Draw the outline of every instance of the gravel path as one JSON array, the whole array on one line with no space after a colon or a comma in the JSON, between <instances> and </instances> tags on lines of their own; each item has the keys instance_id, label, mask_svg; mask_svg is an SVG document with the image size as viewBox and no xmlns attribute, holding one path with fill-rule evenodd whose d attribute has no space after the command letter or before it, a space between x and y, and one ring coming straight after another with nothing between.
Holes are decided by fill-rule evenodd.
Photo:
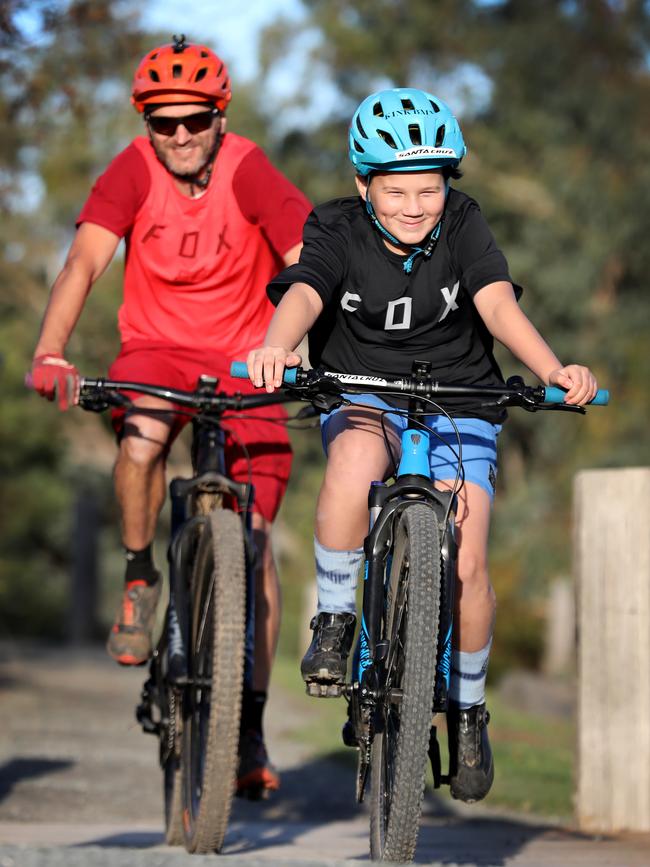
<instances>
[{"instance_id":1,"label":"gravel path","mask_svg":"<svg viewBox=\"0 0 650 867\"><path fill-rule=\"evenodd\" d=\"M155 738L143 736L132 715L145 672L114 667L99 647L81 650L0 644L0 867L59 867L172 867L215 863L215 856L191 856L162 844L161 789ZM353 773L341 762L312 756L308 745L299 744L291 735L313 713L318 713L318 702L301 701L276 689L267 715L267 733L274 759L282 774L282 790L274 799L260 803L236 801L222 860L233 867L271 867L276 864L315 867L368 862L368 816L353 800ZM482 807L459 806L427 794L416 862L434 865L513 865L531 867L586 865L590 867L650 867L650 840L646 837L598 839L523 817L501 814Z\"/></svg>"}]
</instances>

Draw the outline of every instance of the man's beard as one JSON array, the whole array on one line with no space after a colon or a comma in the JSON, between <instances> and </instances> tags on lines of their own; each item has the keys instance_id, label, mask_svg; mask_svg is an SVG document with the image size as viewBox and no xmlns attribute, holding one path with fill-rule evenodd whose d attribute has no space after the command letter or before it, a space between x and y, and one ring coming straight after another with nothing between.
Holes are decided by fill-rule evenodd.
<instances>
[{"instance_id":1,"label":"man's beard","mask_svg":"<svg viewBox=\"0 0 650 867\"><path fill-rule=\"evenodd\" d=\"M188 183L195 182L201 173L210 166L214 159L220 145L222 136L217 134L212 146L199 166L195 171L183 170L178 170L173 166L170 158L162 148L158 148L152 139L152 144L156 155L159 161L170 174L180 181Z\"/></svg>"}]
</instances>

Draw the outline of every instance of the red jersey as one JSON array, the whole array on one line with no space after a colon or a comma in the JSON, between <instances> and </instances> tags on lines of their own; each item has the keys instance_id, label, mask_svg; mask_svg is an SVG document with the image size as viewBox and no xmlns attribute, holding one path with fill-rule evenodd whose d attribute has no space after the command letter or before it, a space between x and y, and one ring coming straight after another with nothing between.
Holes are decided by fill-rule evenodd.
<instances>
[{"instance_id":1,"label":"red jersey","mask_svg":"<svg viewBox=\"0 0 650 867\"><path fill-rule=\"evenodd\" d=\"M266 286L283 265L283 255L301 241L303 225L311 207L308 201L269 161L253 142L228 132L223 138L208 188L200 198L188 198L178 190L172 176L158 160L149 140L140 136L115 159L95 185L77 221L96 223L126 239L124 299L118 315L122 343L132 340L150 340L184 347L217 349L229 358L242 357L252 348L262 343L274 308L266 296Z\"/></svg>"}]
</instances>

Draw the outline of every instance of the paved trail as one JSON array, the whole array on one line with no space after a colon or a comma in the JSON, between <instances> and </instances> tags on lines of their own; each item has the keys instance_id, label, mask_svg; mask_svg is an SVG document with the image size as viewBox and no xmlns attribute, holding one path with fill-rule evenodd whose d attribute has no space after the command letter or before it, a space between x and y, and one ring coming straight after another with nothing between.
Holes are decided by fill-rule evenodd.
<instances>
[{"instance_id":1,"label":"paved trail","mask_svg":"<svg viewBox=\"0 0 650 867\"><path fill-rule=\"evenodd\" d=\"M157 764L155 739L143 735L134 721L133 710L143 679L143 672L115 668L99 649L79 651L0 645L0 867L100 867L170 867L215 864L215 856L190 856L162 845L160 776ZM282 773L282 791L272 800L258 804L237 801L221 862L236 867L343 865L368 861L367 814L352 801L353 773L338 761L311 756L308 745L297 744L291 733L311 713L317 713L318 704L275 692L266 724L274 758ZM427 794L416 863L435 865L515 865L521 867L588 865L592 867L650 867L650 838L597 839L529 819L500 814L482 807L464 808Z\"/></svg>"}]
</instances>

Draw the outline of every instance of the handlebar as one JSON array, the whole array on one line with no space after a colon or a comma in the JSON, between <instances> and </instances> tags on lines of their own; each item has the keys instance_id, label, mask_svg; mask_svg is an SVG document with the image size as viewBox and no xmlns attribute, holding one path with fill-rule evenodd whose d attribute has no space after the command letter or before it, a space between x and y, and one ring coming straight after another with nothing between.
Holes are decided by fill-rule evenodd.
<instances>
[{"instance_id":1,"label":"handlebar","mask_svg":"<svg viewBox=\"0 0 650 867\"><path fill-rule=\"evenodd\" d=\"M400 392L418 397L427 397L435 400L447 398L472 398L498 406L521 406L532 411L542 409L564 409L568 411L583 411L581 407L564 404L565 391L558 387L528 386L518 377L511 377L505 386L463 386L442 384L427 374L415 374L394 379L364 375L344 374L318 369L307 370L297 367L285 368L283 381L293 395L299 397L301 388L305 392L303 399L309 399L309 395L317 392L319 388L325 388L329 393ZM238 378L249 378L246 362L233 362L231 366L231 376ZM609 401L609 391L601 388L589 405L606 406Z\"/></svg>"},{"instance_id":2,"label":"handlebar","mask_svg":"<svg viewBox=\"0 0 650 867\"><path fill-rule=\"evenodd\" d=\"M157 397L179 406L206 412L220 413L228 411L246 410L269 405L287 402L292 398L285 393L263 394L244 394L238 393L231 395L216 391L219 379L209 376L201 376L194 392L152 384L97 378L80 377L80 386L79 405L85 409L101 411L108 406L129 406L132 401L124 392L130 392Z\"/></svg>"}]
</instances>

